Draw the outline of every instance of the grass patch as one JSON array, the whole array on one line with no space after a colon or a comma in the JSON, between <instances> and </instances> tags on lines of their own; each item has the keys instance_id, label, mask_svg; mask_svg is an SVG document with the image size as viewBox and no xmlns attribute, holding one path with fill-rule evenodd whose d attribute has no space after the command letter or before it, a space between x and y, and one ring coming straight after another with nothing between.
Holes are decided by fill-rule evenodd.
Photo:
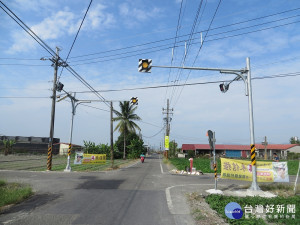
<instances>
[{"instance_id":1,"label":"grass patch","mask_svg":"<svg viewBox=\"0 0 300 225\"><path fill-rule=\"evenodd\" d=\"M210 167L210 159L206 158L194 158L193 163L193 167L197 168L196 169L196 170L200 170L204 173L214 173L214 169L213 171ZM185 168L190 166L190 163L188 159L178 158L172 158L168 160L179 170L185 170ZM220 170L221 166L220 159L218 159L217 164L218 162L217 169L218 173L220 173L222 171Z\"/></svg>"},{"instance_id":2,"label":"grass patch","mask_svg":"<svg viewBox=\"0 0 300 225\"><path fill-rule=\"evenodd\" d=\"M275 194L279 196L285 197L292 196L294 195L294 184L282 183L272 183L268 184L259 184L259 187L264 191L270 191ZM296 189L295 195L299 194L300 194L300 186L298 185Z\"/></svg>"},{"instance_id":3,"label":"grass patch","mask_svg":"<svg viewBox=\"0 0 300 225\"><path fill-rule=\"evenodd\" d=\"M197 209L193 209L192 214L191 212L192 216L196 219L195 220L199 221L197 220L201 220L205 218L202 213L200 209L199 208Z\"/></svg>"},{"instance_id":4,"label":"grass patch","mask_svg":"<svg viewBox=\"0 0 300 225\"><path fill-rule=\"evenodd\" d=\"M228 223L233 224L257 224L257 225L269 223L282 224L291 225L295 225L300 223L300 196L284 197L267 198L257 197L236 197L232 196L212 195L208 195L205 199L212 209L216 211L220 217L224 218ZM231 202L237 202L241 206L244 213L242 218L238 220L230 219L225 215L225 206ZM245 207L250 207L248 206L253 206L252 212L254 213L254 217L245 218ZM295 213L287 213L287 205L295 205ZM273 205L274 209L273 213L266 213L266 208L267 204L269 206ZM260 214L256 212L256 207L262 205L264 209L264 213ZM277 212L277 208L278 204L279 206L283 205L285 209L284 213ZM289 216L289 218L281 218L280 215L284 215L284 217ZM261 216L261 218L257 218L257 214ZM293 214L296 217L293 220Z\"/></svg>"},{"instance_id":5,"label":"grass patch","mask_svg":"<svg viewBox=\"0 0 300 225\"><path fill-rule=\"evenodd\" d=\"M3 187L5 185L5 181L1 180L0 181L0 187Z\"/></svg>"},{"instance_id":6,"label":"grass patch","mask_svg":"<svg viewBox=\"0 0 300 225\"><path fill-rule=\"evenodd\" d=\"M298 170L299 170L299 160L291 160L287 161L288 163L288 171L289 175L296 175Z\"/></svg>"},{"instance_id":7,"label":"grass patch","mask_svg":"<svg viewBox=\"0 0 300 225\"><path fill-rule=\"evenodd\" d=\"M16 183L5 183L5 182L1 180L0 183L0 207L11 204L19 203L20 202L31 196L33 193L31 187Z\"/></svg>"}]
</instances>

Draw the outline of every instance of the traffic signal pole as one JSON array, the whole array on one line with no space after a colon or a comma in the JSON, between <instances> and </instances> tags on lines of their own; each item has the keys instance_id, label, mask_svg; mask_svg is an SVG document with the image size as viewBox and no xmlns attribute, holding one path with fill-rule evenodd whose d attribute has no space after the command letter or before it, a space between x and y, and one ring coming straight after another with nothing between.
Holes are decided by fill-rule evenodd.
<instances>
[{"instance_id":1,"label":"traffic signal pole","mask_svg":"<svg viewBox=\"0 0 300 225\"><path fill-rule=\"evenodd\" d=\"M248 58L246 59L247 79L248 94L249 114L250 132L250 136L251 156L252 174L252 178L253 178L251 187L248 189L253 190L260 190L260 189L257 183L257 179L256 160L255 144L254 129L253 111L252 92L251 78L250 59Z\"/></svg>"},{"instance_id":2,"label":"traffic signal pole","mask_svg":"<svg viewBox=\"0 0 300 225\"><path fill-rule=\"evenodd\" d=\"M145 60L144 58L143 62L151 62L151 63L148 63L148 68L144 68L147 66L141 66L142 69L139 69L140 72L149 72L151 71L151 67L162 68L172 68L181 69L196 70L219 71L220 73L231 74L236 74L237 76L233 81L241 79L243 79L243 80L245 84L245 88L246 96L248 96L249 119L250 129L250 144L251 158L252 174L252 178L253 178L251 187L248 189L253 190L260 190L260 189L257 183L256 162L255 144L254 131L253 111L252 92L251 77L250 60L247 56L246 61L246 68L242 69L233 69L213 68L191 67L187 67L165 66L152 66L152 60ZM225 85L227 90L223 91L225 93L228 89L229 85L232 81L230 83ZM139 64L144 65L141 63L141 59ZM243 74L247 74L246 76Z\"/></svg>"}]
</instances>

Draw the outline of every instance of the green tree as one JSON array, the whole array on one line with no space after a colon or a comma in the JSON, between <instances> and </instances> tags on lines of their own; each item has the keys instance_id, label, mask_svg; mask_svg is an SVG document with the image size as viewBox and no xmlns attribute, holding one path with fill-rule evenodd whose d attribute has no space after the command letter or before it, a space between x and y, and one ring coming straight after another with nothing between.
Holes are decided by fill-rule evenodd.
<instances>
[{"instance_id":1,"label":"green tree","mask_svg":"<svg viewBox=\"0 0 300 225\"><path fill-rule=\"evenodd\" d=\"M84 147L85 145L84 151L85 153L92 154L106 154L106 157L109 158L111 153L110 150L110 146L107 144L101 144L97 145L93 142L88 141L84 141Z\"/></svg>"},{"instance_id":2,"label":"green tree","mask_svg":"<svg viewBox=\"0 0 300 225\"><path fill-rule=\"evenodd\" d=\"M4 139L3 141L2 139L2 142L4 146L4 151L5 155L7 155L12 152L13 146L16 142L13 140Z\"/></svg>"},{"instance_id":3,"label":"green tree","mask_svg":"<svg viewBox=\"0 0 300 225\"><path fill-rule=\"evenodd\" d=\"M290 143L293 144L300 144L300 140L296 137L291 137L290 139Z\"/></svg>"},{"instance_id":4,"label":"green tree","mask_svg":"<svg viewBox=\"0 0 300 225\"><path fill-rule=\"evenodd\" d=\"M138 121L142 119L139 116L133 112L138 108L133 106L135 105L130 104L129 101L119 102L120 110L120 112L115 110L113 110L117 117L113 118L113 121L119 121L119 122L115 128L115 132L117 129L123 136L124 145L123 150L123 159L126 159L126 135L130 133L135 133L137 128L137 130L141 131L140 127L133 121Z\"/></svg>"},{"instance_id":5,"label":"green tree","mask_svg":"<svg viewBox=\"0 0 300 225\"><path fill-rule=\"evenodd\" d=\"M173 141L170 141L169 146L169 155L170 157L174 157L176 156L179 151L180 153L180 150L182 149L178 148L178 143L175 142L175 140L171 140Z\"/></svg>"},{"instance_id":6,"label":"green tree","mask_svg":"<svg viewBox=\"0 0 300 225\"><path fill-rule=\"evenodd\" d=\"M132 140L136 139L140 139L140 137L135 133L131 132L127 134L125 138L125 146L126 156L129 152L129 148L128 147L131 143ZM122 134L120 134L115 143L115 145L118 151L122 153L124 149L124 135Z\"/></svg>"},{"instance_id":7,"label":"green tree","mask_svg":"<svg viewBox=\"0 0 300 225\"><path fill-rule=\"evenodd\" d=\"M134 159L139 158L142 153L145 154L146 152L146 150L144 146L142 145L144 145L144 141L141 139L138 138L131 140L131 142L129 146L128 145L129 152L128 157Z\"/></svg>"}]
</instances>

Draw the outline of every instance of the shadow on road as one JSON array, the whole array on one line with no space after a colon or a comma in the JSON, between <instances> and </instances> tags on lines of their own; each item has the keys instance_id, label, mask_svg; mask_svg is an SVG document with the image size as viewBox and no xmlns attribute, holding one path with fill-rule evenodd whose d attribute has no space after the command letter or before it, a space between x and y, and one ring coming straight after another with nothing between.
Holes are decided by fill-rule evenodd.
<instances>
[{"instance_id":1,"label":"shadow on road","mask_svg":"<svg viewBox=\"0 0 300 225\"><path fill-rule=\"evenodd\" d=\"M20 212L20 211L27 212L34 210L36 208L49 203L51 201L53 201L57 199L62 195L59 194L38 194L34 195L27 200L19 204L13 206L1 212L0 213L1 214L6 214Z\"/></svg>"},{"instance_id":2,"label":"shadow on road","mask_svg":"<svg viewBox=\"0 0 300 225\"><path fill-rule=\"evenodd\" d=\"M118 189L119 187L125 180L96 180L96 178L94 177L88 176L85 176L80 178L81 179L86 179L86 181L78 185L79 186L75 189Z\"/></svg>"}]
</instances>

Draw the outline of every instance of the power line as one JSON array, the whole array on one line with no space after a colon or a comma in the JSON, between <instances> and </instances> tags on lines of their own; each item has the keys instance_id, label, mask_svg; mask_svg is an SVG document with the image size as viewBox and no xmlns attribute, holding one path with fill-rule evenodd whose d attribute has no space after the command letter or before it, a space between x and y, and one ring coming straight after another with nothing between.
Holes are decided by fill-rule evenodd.
<instances>
[{"instance_id":1,"label":"power line","mask_svg":"<svg viewBox=\"0 0 300 225\"><path fill-rule=\"evenodd\" d=\"M6 96L0 96L0 98L5 99L5 98L10 99L43 99L47 98L48 99L52 97L31 97L27 96L29 97L23 96L10 97Z\"/></svg>"},{"instance_id":2,"label":"power line","mask_svg":"<svg viewBox=\"0 0 300 225\"><path fill-rule=\"evenodd\" d=\"M70 57L70 59L73 58L79 58L94 55L106 53L123 50L126 49L132 49L132 48L144 46L152 44L161 42L175 39L175 37L172 37L168 38L155 41L143 43L141 44L124 47L110 50L93 53L82 55ZM220 27L211 28L210 31L223 28L230 26L241 25L239 24L247 23L253 21L262 19L275 16L286 13L294 11L300 10L300 8L296 8L292 9L276 13L251 19L238 22L227 25L219 26ZM199 34L205 32L207 32L207 30L203 30L203 31L196 32L193 34ZM178 36L178 38L189 36L191 34L186 34L184 35Z\"/></svg>"},{"instance_id":3,"label":"power line","mask_svg":"<svg viewBox=\"0 0 300 225\"><path fill-rule=\"evenodd\" d=\"M24 61L28 60L28 61L32 60L36 61L40 61L40 59L32 58L0 58L0 60L24 60Z\"/></svg>"},{"instance_id":4,"label":"power line","mask_svg":"<svg viewBox=\"0 0 300 225\"><path fill-rule=\"evenodd\" d=\"M148 136L141 135L146 138L151 138L156 136L162 132L165 128L165 127L166 126L162 127L161 131L160 129L158 133L157 131L157 133L153 135L148 137Z\"/></svg>"},{"instance_id":5,"label":"power line","mask_svg":"<svg viewBox=\"0 0 300 225\"><path fill-rule=\"evenodd\" d=\"M139 122L147 124L153 126L161 128L161 126L155 125L151 123L146 122L141 120L140 122L139 120Z\"/></svg>"},{"instance_id":6,"label":"power line","mask_svg":"<svg viewBox=\"0 0 300 225\"><path fill-rule=\"evenodd\" d=\"M190 47L191 47L193 43L192 43L194 39L193 40L194 31L198 22L198 18L202 7L203 1L204 0L201 0L198 7L195 17L192 27L187 43L185 47L185 51L181 60L181 61L180 65L183 66L185 65L186 60L189 53ZM179 79L183 72L182 70L177 70L177 74L175 79L175 83L178 83ZM175 93L176 88L174 86L172 92L171 97L171 101L172 103L172 99ZM201 19L200 20L201 22Z\"/></svg>"},{"instance_id":7,"label":"power line","mask_svg":"<svg viewBox=\"0 0 300 225\"><path fill-rule=\"evenodd\" d=\"M31 64L27 64L13 63L0 63L1 66L24 66L39 67L44 67L49 65L43 65Z\"/></svg>"},{"instance_id":8,"label":"power line","mask_svg":"<svg viewBox=\"0 0 300 225\"><path fill-rule=\"evenodd\" d=\"M110 92L125 91L138 90L153 89L164 88L173 86L175 85L161 85L157 86L153 86L134 88L120 89L102 90L98 92ZM281 74L265 76L261 77L253 77L252 80L275 79L274 78L294 77L299 76L300 76L300 72L293 72L291 73ZM177 84L174 86L181 86L185 85L186 86L203 85L208 84L213 84L220 83L229 82L232 80L217 80L219 81L200 82L181 84ZM34 98L32 99L37 98L35 99L42 98L51 98L49 97L33 97L27 96L29 97L24 96L12 97L4 96L0 96L0 98L29 98L27 99ZM148 124L154 126L159 127L161 127L156 125L148 123L144 121L138 121L140 122ZM80 92L75 92L78 93L86 93L95 92L93 91L84 91ZM88 106L87 104L88 107L94 108L98 109L96 107ZM101 109L101 110L109 112L109 110L107 110Z\"/></svg>"},{"instance_id":9,"label":"power line","mask_svg":"<svg viewBox=\"0 0 300 225\"><path fill-rule=\"evenodd\" d=\"M57 59L57 54L36 34L16 15L1 1L0 2L6 9L8 9L10 13L8 13L1 5L0 7L16 22L32 37L49 53L53 56L52 63L54 60L54 59L59 61L62 65L66 66L68 71L90 90L95 93L95 95L99 97L100 99L105 100L103 96L102 96L97 92L93 88L90 84L81 77L75 70L59 57ZM105 104L109 107L110 107L108 103L106 101Z\"/></svg>"},{"instance_id":10,"label":"power line","mask_svg":"<svg viewBox=\"0 0 300 225\"><path fill-rule=\"evenodd\" d=\"M166 88L175 86L178 87L186 85L186 86L203 85L207 84L224 83L232 81L230 80L219 80L217 81L199 82L190 83L182 84L176 84L164 85L152 86L133 88L115 89L103 90L97 91L100 92L110 92L127 91L144 90L149 89L153 89ZM276 78L289 77L300 76L300 72L291 72L293 73L280 74L272 75L261 77L253 77L252 80L263 79ZM80 92L76 91L76 93L90 93L90 91L82 91Z\"/></svg>"},{"instance_id":11,"label":"power line","mask_svg":"<svg viewBox=\"0 0 300 225\"><path fill-rule=\"evenodd\" d=\"M256 30L233 35L225 36L218 38L217 38L205 41L208 42L215 41L223 39L231 38L247 34L263 31L288 25L299 23L300 21L295 21L293 22L287 23L279 25L269 27ZM168 47L150 51L145 52L145 50L149 49L150 48L145 49L130 51L107 56L102 56L97 58L104 58L127 54L134 52L139 52L142 51L144 55L145 54L157 52L167 50L172 48L169 43L167 44L151 47L152 49L161 47L168 46ZM112 59L101 60L83 63L75 64L71 65L73 66L84 65L98 63L127 58L141 55L138 53L137 54L127 55L123 57L111 58ZM280 21L285 20L290 18L292 17L288 17L286 18L280 19L273 21L263 23L246 27L232 30L215 34L209 35L206 36L209 37L232 32L240 30L258 26L266 24ZM0 64L0 65L13 66L46 66L48 65L44 65L22 64L10 64L6 63L4 64ZM185 46L183 45L175 45L175 48ZM180 41L177 41L177 43L182 43L186 41L184 40ZM194 42L194 44L201 44L201 42ZM84 60L78 60L79 63L79 61L91 60L92 59L86 59ZM22 59L13 58L9 58L12 59L20 60ZM70 63L72 63L77 62L77 61L74 61ZM295 17L300 15L295 15L297 16L292 16ZM26 60L31 60L29 59L23 59ZM193 40L197 39L196 37L195 39L191 39Z\"/></svg>"},{"instance_id":12,"label":"power line","mask_svg":"<svg viewBox=\"0 0 300 225\"><path fill-rule=\"evenodd\" d=\"M56 54L49 46L32 31L17 15L13 12L1 1L0 2L10 13L9 13L1 6L0 6L7 15L9 16L26 32L44 48L50 55L55 56Z\"/></svg>"},{"instance_id":13,"label":"power line","mask_svg":"<svg viewBox=\"0 0 300 225\"><path fill-rule=\"evenodd\" d=\"M214 20L217 13L220 5L222 1L223 0L219 0L219 2L213 16L208 28L208 29L205 35L202 43L201 44L197 54L193 63L192 66L193 67L196 61L203 46L203 44L205 41L208 33ZM184 86L183 86L175 103L174 106L174 108L177 103L180 97L183 90ZM190 70L186 79L185 82L186 83L188 79L191 72L191 70Z\"/></svg>"},{"instance_id":14,"label":"power line","mask_svg":"<svg viewBox=\"0 0 300 225\"><path fill-rule=\"evenodd\" d=\"M83 106L95 109L103 111L109 112L111 111L100 108L88 105L84 104L81 104L81 106Z\"/></svg>"},{"instance_id":15,"label":"power line","mask_svg":"<svg viewBox=\"0 0 300 225\"><path fill-rule=\"evenodd\" d=\"M178 33L181 22L180 20L181 16L182 8L183 0L181 0L181 4L178 18L177 25L176 33L174 43L174 45L172 49L171 65L172 66L173 66L173 62L174 58L175 48L177 40ZM171 67L169 70L168 80L167 85L169 84L171 72ZM165 102L167 97L168 88L167 87L165 97L163 102Z\"/></svg>"},{"instance_id":16,"label":"power line","mask_svg":"<svg viewBox=\"0 0 300 225\"><path fill-rule=\"evenodd\" d=\"M91 0L86 11L84 16L82 20L78 30L72 44L67 56L65 60L67 63L70 54L77 39L77 38L82 26L88 12L93 0ZM60 75L58 79L59 80L61 76L64 69L64 66L61 71Z\"/></svg>"},{"instance_id":17,"label":"power line","mask_svg":"<svg viewBox=\"0 0 300 225\"><path fill-rule=\"evenodd\" d=\"M207 40L205 41L208 42L222 40L229 38L237 37L242 35L259 32L272 29L297 23L299 23L300 21L295 21L293 22L287 23L279 25L269 27L256 30L252 31L245 32L237 34L226 36L221 37L213 39ZM86 65L91 64L100 63L109 61L113 61L136 56L138 56L142 53L138 53L136 54L128 55L121 57L112 58L110 59L100 60L89 62L84 63L72 64L72 66ZM143 54L145 54L157 52L167 50L173 48L170 46L168 47L156 50L148 51L147 52L143 51ZM194 44L201 44L201 42L197 41L199 42L194 42ZM175 47L181 47L185 45L183 45L178 45ZM185 41L179 41L176 43L181 43ZM126 54L128 53L121 53L117 55ZM209 35L206 37L215 36L213 35ZM158 47L154 47L152 48L156 48ZM136 52L140 50L135 51Z\"/></svg>"}]
</instances>

